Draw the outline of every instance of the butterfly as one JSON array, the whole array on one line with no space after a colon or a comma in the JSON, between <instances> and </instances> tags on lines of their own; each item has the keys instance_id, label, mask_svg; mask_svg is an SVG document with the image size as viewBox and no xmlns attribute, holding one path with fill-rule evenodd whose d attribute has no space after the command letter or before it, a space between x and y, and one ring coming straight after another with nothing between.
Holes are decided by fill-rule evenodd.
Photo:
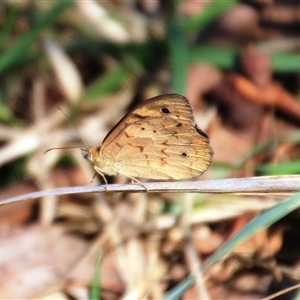
<instances>
[{"instance_id":1,"label":"butterfly","mask_svg":"<svg viewBox=\"0 0 300 300\"><path fill-rule=\"evenodd\" d=\"M126 176L139 183L136 177L158 180L174 180L189 179L198 176L207 170L212 163L213 151L209 144L208 135L200 129L199 129L194 119L192 107L188 101L184 96L177 94L166 94L154 97L141 103L128 112L114 127L107 135L104 139L101 146L82 149L83 157L92 163L95 169L104 179L106 183L105 175L116 175L121 174Z\"/></svg>"}]
</instances>

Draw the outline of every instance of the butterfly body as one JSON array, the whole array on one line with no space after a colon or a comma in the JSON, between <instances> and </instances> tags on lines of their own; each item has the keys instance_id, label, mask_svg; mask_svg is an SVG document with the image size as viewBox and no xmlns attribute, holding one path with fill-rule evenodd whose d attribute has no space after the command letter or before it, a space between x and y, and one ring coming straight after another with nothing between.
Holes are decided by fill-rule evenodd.
<instances>
[{"instance_id":1,"label":"butterfly body","mask_svg":"<svg viewBox=\"0 0 300 300\"><path fill-rule=\"evenodd\" d=\"M99 148L90 148L84 151L83 156L93 163L96 171L102 175L113 175L122 174L132 178L137 177L160 180L172 180L187 179L195 177L205 172L211 163L213 152L209 144L207 135L198 128L194 120L192 109L187 99L181 95L173 94L168 94L155 97L145 101L137 106L124 116L119 122L108 134Z\"/></svg>"}]
</instances>

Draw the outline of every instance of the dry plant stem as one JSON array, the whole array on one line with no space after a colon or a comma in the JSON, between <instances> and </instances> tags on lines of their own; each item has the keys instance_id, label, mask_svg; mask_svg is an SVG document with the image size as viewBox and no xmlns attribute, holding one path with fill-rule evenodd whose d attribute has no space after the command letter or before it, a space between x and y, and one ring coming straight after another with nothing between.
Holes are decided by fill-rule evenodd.
<instances>
[{"instance_id":1,"label":"dry plant stem","mask_svg":"<svg viewBox=\"0 0 300 300\"><path fill-rule=\"evenodd\" d=\"M263 300L271 300L277 298L279 296L285 295L284 294L297 289L300 287L300 284L295 284L297 285L294 285L288 288L282 290L269 296L262 299Z\"/></svg>"},{"instance_id":2,"label":"dry plant stem","mask_svg":"<svg viewBox=\"0 0 300 300\"><path fill-rule=\"evenodd\" d=\"M6 145L0 149L0 166L1 166L31 151L35 151L41 144L41 134L38 128L47 128L49 130L55 127L55 126L63 121L65 117L58 111L54 111L51 115L30 127L20 131L20 134L13 139ZM63 106L64 111L68 110Z\"/></svg>"},{"instance_id":3,"label":"dry plant stem","mask_svg":"<svg viewBox=\"0 0 300 300\"><path fill-rule=\"evenodd\" d=\"M40 79L36 79L34 83L33 94L32 98L33 100L33 114L35 118L36 123L44 126L38 127L37 130L41 137L40 144L42 146L47 144L47 137L42 133L49 132L49 127L51 124L41 122L46 118L45 103L45 87L43 81ZM47 168L47 163L44 162L41 151L37 151L35 156L31 159L31 163L27 167L30 173L35 177L35 181L37 182L41 189L54 188L53 183L49 177L49 168ZM57 197L51 196L47 197L44 197L41 202L41 207L39 213L39 219L43 225L48 225L52 223L55 214L57 203Z\"/></svg>"},{"instance_id":4,"label":"dry plant stem","mask_svg":"<svg viewBox=\"0 0 300 300\"><path fill-rule=\"evenodd\" d=\"M145 183L149 192L165 192L176 193L180 192L224 194L225 193L244 194L249 195L253 194L258 195L289 195L300 191L300 175L285 175L283 176L266 176L258 177L238 178L214 180L179 182L157 182ZM101 193L106 192L110 193L115 192L145 192L145 188L138 184L114 184L106 186L104 185L94 186L85 186L61 188L25 194L0 201L0 205L30 199L35 199L51 195L61 195L85 193Z\"/></svg>"},{"instance_id":5,"label":"dry plant stem","mask_svg":"<svg viewBox=\"0 0 300 300\"><path fill-rule=\"evenodd\" d=\"M190 239L186 239L184 246L184 250L187 263L191 272L191 273L196 275L195 286L195 295L196 295L198 299L207 299L207 300L211 299L207 290L203 276L203 273L201 272L197 274L197 270L199 270L201 266L197 251L192 244Z\"/></svg>"},{"instance_id":6,"label":"dry plant stem","mask_svg":"<svg viewBox=\"0 0 300 300\"><path fill-rule=\"evenodd\" d=\"M190 234L191 229L190 228L191 224L190 220L192 215L193 195L187 192L183 200L184 210L181 219L181 226L184 231L184 250L186 263L188 266L190 273L195 274L196 270L200 269L199 258L196 250L192 244L190 239L191 233ZM206 288L202 277L202 273L199 273L195 281L195 295L197 299L210 299L209 295Z\"/></svg>"},{"instance_id":7,"label":"dry plant stem","mask_svg":"<svg viewBox=\"0 0 300 300\"><path fill-rule=\"evenodd\" d=\"M147 246L144 247L147 249L147 276L149 284L148 287L150 295L149 296L150 299L163 299L163 295L164 293L162 287L161 280L166 274L167 267L160 261L159 252L160 254L160 243L162 236L162 232L151 232L151 236L148 236L147 242Z\"/></svg>"}]
</instances>

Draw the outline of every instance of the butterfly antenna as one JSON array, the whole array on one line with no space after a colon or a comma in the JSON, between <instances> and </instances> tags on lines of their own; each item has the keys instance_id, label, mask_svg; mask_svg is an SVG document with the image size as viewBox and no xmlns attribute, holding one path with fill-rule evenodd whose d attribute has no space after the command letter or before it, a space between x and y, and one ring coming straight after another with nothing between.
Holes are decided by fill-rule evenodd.
<instances>
[{"instance_id":1,"label":"butterfly antenna","mask_svg":"<svg viewBox=\"0 0 300 300\"><path fill-rule=\"evenodd\" d=\"M77 148L81 148L81 146L72 146L68 147L55 147L47 149L44 153L45 154L53 150L68 149L75 148L79 149Z\"/></svg>"},{"instance_id":2,"label":"butterfly antenna","mask_svg":"<svg viewBox=\"0 0 300 300\"><path fill-rule=\"evenodd\" d=\"M87 150L88 148L89 150L89 147L85 140L84 140L82 136L74 124L64 111L59 107L57 108L63 113L66 118L70 123L73 127L84 144ZM71 148L81 148L79 147L68 147ZM57 148L60 149L66 149L64 148ZM54 149L55 148L52 148L48 150Z\"/></svg>"}]
</instances>

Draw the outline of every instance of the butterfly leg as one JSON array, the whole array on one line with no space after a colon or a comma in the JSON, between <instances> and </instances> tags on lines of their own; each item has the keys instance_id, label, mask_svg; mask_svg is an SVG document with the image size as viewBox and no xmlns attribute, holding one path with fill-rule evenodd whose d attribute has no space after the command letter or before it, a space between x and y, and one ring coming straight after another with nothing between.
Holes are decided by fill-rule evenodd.
<instances>
[{"instance_id":1,"label":"butterfly leg","mask_svg":"<svg viewBox=\"0 0 300 300\"><path fill-rule=\"evenodd\" d=\"M97 173L98 172L95 172L90 182L90 186L92 184Z\"/></svg>"},{"instance_id":2,"label":"butterfly leg","mask_svg":"<svg viewBox=\"0 0 300 300\"><path fill-rule=\"evenodd\" d=\"M95 169L98 174L100 174L103 179L105 183L105 191L107 191L108 185L108 183L105 176L102 172L101 169L96 166L94 166ZM94 178L96 174L93 176L93 180Z\"/></svg>"},{"instance_id":3,"label":"butterfly leg","mask_svg":"<svg viewBox=\"0 0 300 300\"><path fill-rule=\"evenodd\" d=\"M145 190L147 193L149 191L147 187L140 181L133 177L131 177L127 175L125 176L129 177L132 181L133 182L134 182L142 186Z\"/></svg>"}]
</instances>

